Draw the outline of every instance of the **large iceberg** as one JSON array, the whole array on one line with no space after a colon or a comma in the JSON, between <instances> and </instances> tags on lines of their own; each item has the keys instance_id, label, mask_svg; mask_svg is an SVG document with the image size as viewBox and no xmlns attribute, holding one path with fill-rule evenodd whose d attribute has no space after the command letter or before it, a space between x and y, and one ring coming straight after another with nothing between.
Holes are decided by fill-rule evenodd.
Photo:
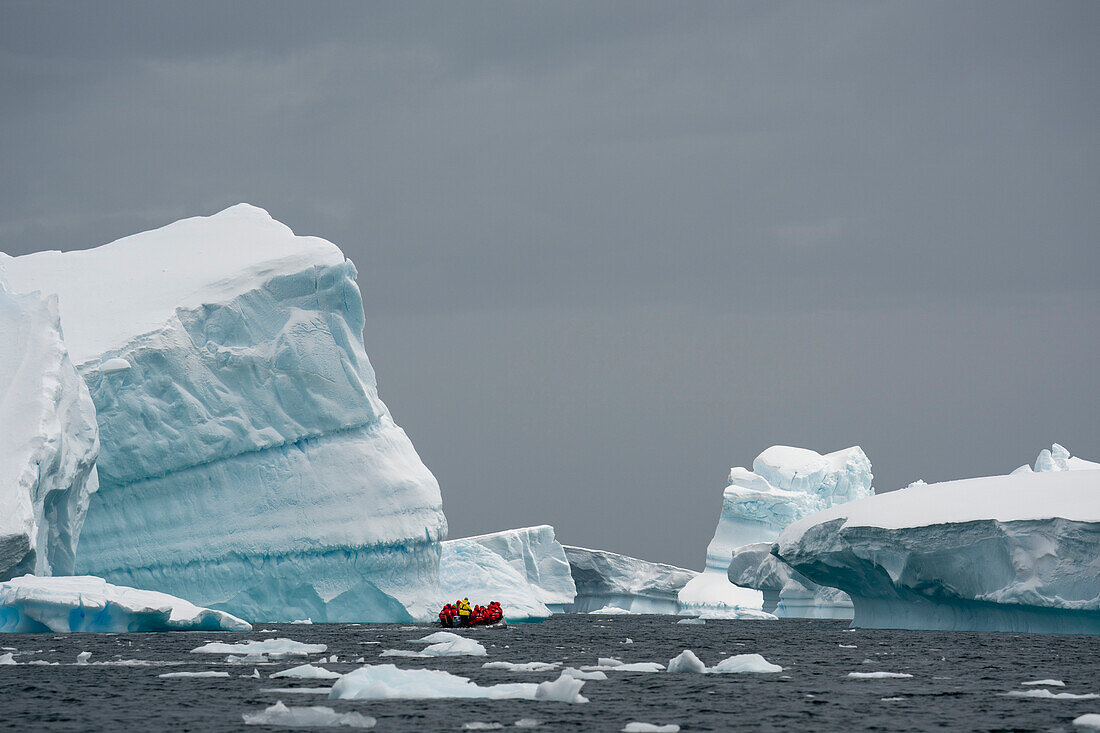
<instances>
[{"instance_id":1,"label":"large iceberg","mask_svg":"<svg viewBox=\"0 0 1100 733\"><path fill-rule=\"evenodd\" d=\"M491 600L500 600L508 621L543 619L573 603L576 590L564 548L556 541L553 526L542 525L450 540L443 542L440 563L440 583L445 601L468 597L475 603L484 604Z\"/></svg>"},{"instance_id":2,"label":"large iceberg","mask_svg":"<svg viewBox=\"0 0 1100 733\"><path fill-rule=\"evenodd\" d=\"M650 562L609 552L570 546L565 546L573 581L576 587L575 601L565 609L571 612L586 613L610 607L634 613L653 614L676 614L680 611L678 593L697 573L693 571L666 564Z\"/></svg>"},{"instance_id":3,"label":"large iceberg","mask_svg":"<svg viewBox=\"0 0 1100 733\"><path fill-rule=\"evenodd\" d=\"M62 333L57 298L34 292L16 295L8 289L0 272L0 473L0 581L32 572L43 575L72 573L74 565L74 553L90 498L97 486L95 460L99 449L94 407L87 388L71 362Z\"/></svg>"},{"instance_id":4,"label":"large iceberg","mask_svg":"<svg viewBox=\"0 0 1100 733\"><path fill-rule=\"evenodd\" d=\"M210 217L191 218L87 251L37 253L15 258L0 254L0 271L14 290L56 293L68 351L90 391L99 427L99 491L93 495L78 548L75 569L119 584L162 591L255 620L400 621L429 617L438 596L439 543L447 534L438 485L377 394L375 376L362 344L364 315L354 267L332 243L313 237L299 237L260 209L242 204Z\"/></svg>"},{"instance_id":5,"label":"large iceberg","mask_svg":"<svg viewBox=\"0 0 1100 733\"><path fill-rule=\"evenodd\" d=\"M853 605L849 597L841 590L816 584L770 553L773 543L764 542L747 545L734 550L727 574L729 581L739 586L761 590L764 598L763 610L782 618L850 619L853 615Z\"/></svg>"},{"instance_id":6,"label":"large iceberg","mask_svg":"<svg viewBox=\"0 0 1100 733\"><path fill-rule=\"evenodd\" d=\"M248 623L225 612L198 607L182 599L158 592L115 586L95 577L70 576L64 577L40 577L28 575L0 583L0 633L71 632L110 632L119 633L161 631L250 631L252 627Z\"/></svg>"},{"instance_id":7,"label":"large iceberg","mask_svg":"<svg viewBox=\"0 0 1100 733\"><path fill-rule=\"evenodd\" d=\"M1070 633L1100 633L1100 471L1077 464L1077 470L1044 470L910 487L837 506L800 520L783 532L773 552L811 580L847 591L855 605L854 627Z\"/></svg>"}]
</instances>

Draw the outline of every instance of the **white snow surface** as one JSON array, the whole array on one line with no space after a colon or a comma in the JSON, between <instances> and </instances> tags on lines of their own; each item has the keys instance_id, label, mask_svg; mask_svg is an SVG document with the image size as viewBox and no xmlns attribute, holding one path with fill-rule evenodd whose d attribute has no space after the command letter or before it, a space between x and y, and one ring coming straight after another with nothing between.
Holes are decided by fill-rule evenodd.
<instances>
[{"instance_id":1,"label":"white snow surface","mask_svg":"<svg viewBox=\"0 0 1100 733\"><path fill-rule=\"evenodd\" d=\"M541 525L443 541L440 562L440 581L444 602L467 597L483 606L492 600L500 601L507 621L541 619L573 602L576 590L564 549L555 539L554 527Z\"/></svg>"},{"instance_id":2,"label":"white snow surface","mask_svg":"<svg viewBox=\"0 0 1100 733\"><path fill-rule=\"evenodd\" d=\"M376 700L399 699L510 699L553 700L578 703L587 702L579 693L584 682L563 674L557 680L540 683L514 683L480 686L468 679L442 670L424 669L404 669L388 665L367 665L342 676L333 686L329 696L333 699L361 699Z\"/></svg>"},{"instance_id":3,"label":"white snow surface","mask_svg":"<svg viewBox=\"0 0 1100 733\"><path fill-rule=\"evenodd\" d=\"M201 630L251 631L251 624L225 612L199 607L185 600L162 593L113 585L98 577L80 576L42 577L28 575L0 583L0 632L22 633L41 632L124 632Z\"/></svg>"},{"instance_id":4,"label":"white snow surface","mask_svg":"<svg viewBox=\"0 0 1100 733\"><path fill-rule=\"evenodd\" d=\"M244 724L294 728L333 727L373 728L377 722L375 718L356 712L340 713L326 706L288 707L281 700L260 712L242 714Z\"/></svg>"},{"instance_id":5,"label":"white snow surface","mask_svg":"<svg viewBox=\"0 0 1100 733\"><path fill-rule=\"evenodd\" d=\"M564 547L576 589L576 598L566 610L570 612L585 613L601 608L612 607L647 614L676 614L680 610L677 594L698 573L680 567L647 561L606 551L570 546Z\"/></svg>"},{"instance_id":6,"label":"white snow surface","mask_svg":"<svg viewBox=\"0 0 1100 733\"><path fill-rule=\"evenodd\" d=\"M88 389L70 359L62 332L57 297L33 292L16 296L8 287L0 271L0 432L0 581L32 572L39 575L72 574L76 547L91 495L99 487L95 463L99 448L95 410Z\"/></svg>"},{"instance_id":7,"label":"white snow surface","mask_svg":"<svg viewBox=\"0 0 1100 733\"><path fill-rule=\"evenodd\" d=\"M36 289L56 298L66 346L92 397L99 434L99 491L91 498L74 568L120 584L163 591L255 620L380 621L427 620L437 612L439 543L447 534L437 483L378 397L375 376L361 341L364 318L355 269L332 243L313 237L299 237L259 208L242 204L208 217L195 217L90 250L0 257L0 273L17 293Z\"/></svg>"}]
</instances>

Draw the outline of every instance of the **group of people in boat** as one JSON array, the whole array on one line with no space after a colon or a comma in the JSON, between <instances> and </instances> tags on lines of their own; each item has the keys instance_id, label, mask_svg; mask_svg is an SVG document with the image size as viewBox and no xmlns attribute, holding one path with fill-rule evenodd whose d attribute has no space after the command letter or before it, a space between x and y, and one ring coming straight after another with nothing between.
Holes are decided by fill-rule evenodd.
<instances>
[{"instance_id":1,"label":"group of people in boat","mask_svg":"<svg viewBox=\"0 0 1100 733\"><path fill-rule=\"evenodd\" d=\"M501 605L498 601L491 601L487 606L471 605L467 597L452 604L446 604L439 614L440 623L446 627L463 626L490 625L503 621L503 611Z\"/></svg>"}]
</instances>

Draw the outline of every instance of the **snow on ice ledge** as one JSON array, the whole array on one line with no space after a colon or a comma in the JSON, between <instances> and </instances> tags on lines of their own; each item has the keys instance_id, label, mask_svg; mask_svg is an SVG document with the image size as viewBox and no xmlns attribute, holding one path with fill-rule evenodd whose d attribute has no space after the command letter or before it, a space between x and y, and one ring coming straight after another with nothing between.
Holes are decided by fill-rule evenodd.
<instances>
[{"instance_id":1,"label":"snow on ice ledge","mask_svg":"<svg viewBox=\"0 0 1100 733\"><path fill-rule=\"evenodd\" d=\"M362 340L364 316L354 267L332 243L313 237L299 237L259 208L241 204L213 216L188 219L94 249L74 252L42 252L15 258L0 254L0 271L16 289L57 293L66 342L95 403L101 447L98 462L100 489L91 500L74 568L126 585L164 591L256 620L405 621L431 617L438 596L439 541L447 535L438 485L380 399Z\"/></svg>"},{"instance_id":2,"label":"snow on ice ledge","mask_svg":"<svg viewBox=\"0 0 1100 733\"><path fill-rule=\"evenodd\" d=\"M117 633L163 631L250 631L252 627L246 622L227 613L196 606L182 599L161 593L111 585L100 578L86 576L42 577L28 575L0 583L0 633L67 632L113 632Z\"/></svg>"},{"instance_id":3,"label":"snow on ice ledge","mask_svg":"<svg viewBox=\"0 0 1100 733\"><path fill-rule=\"evenodd\" d=\"M782 534L773 552L812 581L842 589L850 595L855 607L854 627L1100 634L1100 469L1051 472L1034 472L920 485L828 509L795 523Z\"/></svg>"},{"instance_id":4,"label":"snow on ice ledge","mask_svg":"<svg viewBox=\"0 0 1100 733\"><path fill-rule=\"evenodd\" d=\"M576 597L572 604L565 609L570 612L588 613L610 607L641 614L677 614L680 610L677 594L697 573L693 571L666 564L650 562L609 552L570 546L564 547L576 589Z\"/></svg>"},{"instance_id":5,"label":"snow on ice ledge","mask_svg":"<svg viewBox=\"0 0 1100 733\"><path fill-rule=\"evenodd\" d=\"M492 600L500 601L508 621L543 619L573 602L576 590L564 549L556 540L553 526L543 525L443 541L440 562L440 584L445 602L468 596L473 603L484 604Z\"/></svg>"},{"instance_id":6,"label":"snow on ice ledge","mask_svg":"<svg viewBox=\"0 0 1100 733\"><path fill-rule=\"evenodd\" d=\"M70 360L61 329L57 297L32 293L16 295L9 291L0 272L0 581L32 572L42 575L72 573L76 546L90 498L98 486L95 462L99 446L94 407L89 392Z\"/></svg>"}]
</instances>

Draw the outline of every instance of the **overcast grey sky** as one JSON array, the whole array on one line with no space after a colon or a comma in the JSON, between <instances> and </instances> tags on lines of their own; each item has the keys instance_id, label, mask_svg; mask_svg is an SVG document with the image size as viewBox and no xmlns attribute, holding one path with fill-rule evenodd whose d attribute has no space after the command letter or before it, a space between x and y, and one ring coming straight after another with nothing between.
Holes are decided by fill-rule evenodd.
<instances>
[{"instance_id":1,"label":"overcast grey sky","mask_svg":"<svg viewBox=\"0 0 1100 733\"><path fill-rule=\"evenodd\" d=\"M1100 459L1100 43L1100 2L615 3L5 2L0 3L0 251L82 248L243 201L262 206L299 233L328 237L356 262L367 307L367 349L378 372L381 395L440 481L453 536L548 521L561 540L699 568L718 515L727 472L776 442L829 451L859 443L871 458L880 492L910 483L1007 472L1056 440L1085 457Z\"/></svg>"}]
</instances>

